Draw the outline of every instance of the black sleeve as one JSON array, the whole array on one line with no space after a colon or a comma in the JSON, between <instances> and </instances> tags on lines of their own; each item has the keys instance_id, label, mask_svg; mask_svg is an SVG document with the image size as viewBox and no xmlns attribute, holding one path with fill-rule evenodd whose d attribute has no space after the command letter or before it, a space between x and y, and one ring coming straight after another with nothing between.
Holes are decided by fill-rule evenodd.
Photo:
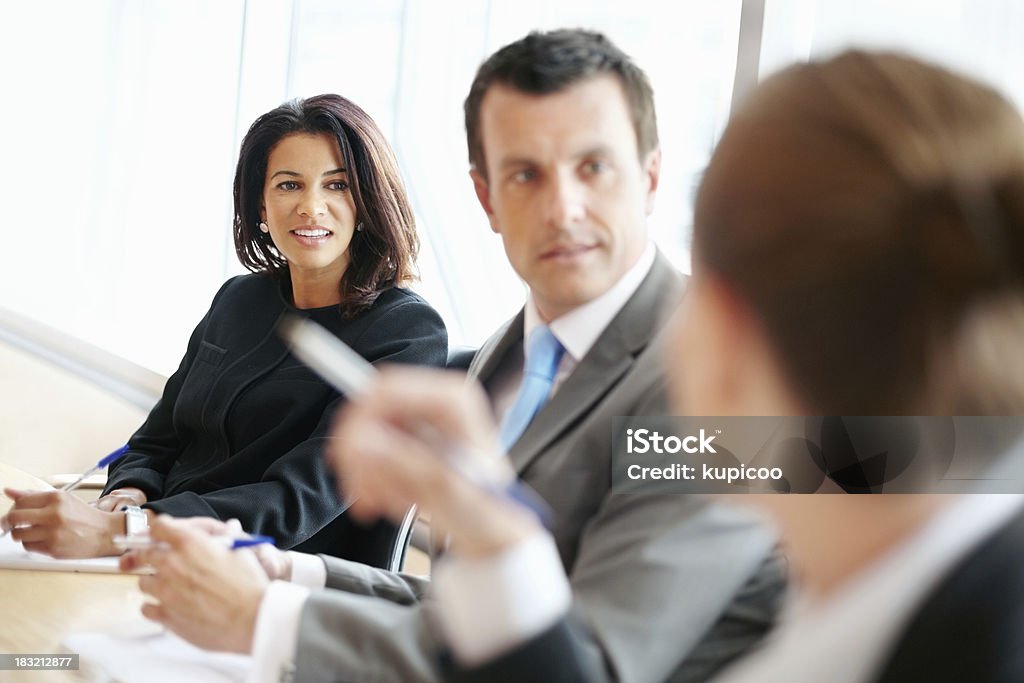
<instances>
[{"instance_id":1,"label":"black sleeve","mask_svg":"<svg viewBox=\"0 0 1024 683\"><path fill-rule=\"evenodd\" d=\"M446 367L448 343L446 328L438 313L422 300L411 299L393 307L363 333L353 347L372 363L400 363Z\"/></svg>"},{"instance_id":2,"label":"black sleeve","mask_svg":"<svg viewBox=\"0 0 1024 683\"><path fill-rule=\"evenodd\" d=\"M182 435L176 430L173 420L174 409L182 386L195 360L212 311L223 293L234 279L225 283L215 296L210 309L192 333L184 356L177 370L168 378L161 397L152 409L145 422L128 440L129 451L109 466L107 483L102 493L104 495L117 488L136 487L145 492L148 500L159 498L163 495L165 477L182 450Z\"/></svg>"},{"instance_id":3,"label":"black sleeve","mask_svg":"<svg viewBox=\"0 0 1024 683\"><path fill-rule=\"evenodd\" d=\"M336 482L323 458L335 413L345 399L340 397L328 404L311 436L282 455L269 466L258 482L219 489L205 493L185 492L146 504L155 511L176 516L208 516L225 520L237 517L247 531L273 536L280 548L292 548L312 536L338 516L340 506ZM447 352L447 333L439 315L426 303L414 300L394 307L367 329L354 346L355 350L372 362L382 361L429 364L443 367Z\"/></svg>"}]
</instances>

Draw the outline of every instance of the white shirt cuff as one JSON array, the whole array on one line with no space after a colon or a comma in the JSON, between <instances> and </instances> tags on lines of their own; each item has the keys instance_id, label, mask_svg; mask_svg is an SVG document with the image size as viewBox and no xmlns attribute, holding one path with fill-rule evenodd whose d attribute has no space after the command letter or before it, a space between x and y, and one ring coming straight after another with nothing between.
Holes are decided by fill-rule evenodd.
<instances>
[{"instance_id":1,"label":"white shirt cuff","mask_svg":"<svg viewBox=\"0 0 1024 683\"><path fill-rule=\"evenodd\" d=\"M327 575L326 566L319 556L306 553L287 551L291 559L292 568L289 582L312 589L319 589L326 587Z\"/></svg>"},{"instance_id":2,"label":"white shirt cuff","mask_svg":"<svg viewBox=\"0 0 1024 683\"><path fill-rule=\"evenodd\" d=\"M277 683L284 680L291 680L290 673L294 671L294 661L301 613L310 591L307 587L280 581L272 581L265 593L258 612L252 652L252 669L245 683Z\"/></svg>"},{"instance_id":3,"label":"white shirt cuff","mask_svg":"<svg viewBox=\"0 0 1024 683\"><path fill-rule=\"evenodd\" d=\"M553 539L547 534L536 534L497 556L486 558L467 558L446 554L433 572L432 585L437 603L440 626L456 660L464 667L477 666L523 643L545 631L567 612L572 600L572 593Z\"/></svg>"}]
</instances>

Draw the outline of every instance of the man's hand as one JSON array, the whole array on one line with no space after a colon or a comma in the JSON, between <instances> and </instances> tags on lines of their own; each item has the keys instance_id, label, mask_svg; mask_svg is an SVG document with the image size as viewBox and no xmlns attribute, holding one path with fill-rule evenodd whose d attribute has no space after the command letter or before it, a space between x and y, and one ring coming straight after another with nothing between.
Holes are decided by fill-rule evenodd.
<instances>
[{"instance_id":1,"label":"man's hand","mask_svg":"<svg viewBox=\"0 0 1024 683\"><path fill-rule=\"evenodd\" d=\"M21 542L26 550L43 553L59 558L86 558L120 554L119 550L113 545L112 537L125 532L124 515L119 512L104 512L86 503L70 493L55 490L45 491L27 491L7 488L3 492L15 502L7 515L0 520L3 531L13 527L11 535L14 540Z\"/></svg>"},{"instance_id":2,"label":"man's hand","mask_svg":"<svg viewBox=\"0 0 1024 683\"><path fill-rule=\"evenodd\" d=\"M346 404L335 421L327 457L337 473L342 496L354 501L350 512L364 521L382 516L398 522L412 503L431 516L431 526L451 535L451 548L469 556L496 553L541 528L532 512L468 480L446 462L452 455L474 459L473 467L489 469L496 481L511 480L514 474L497 444L497 433L486 397L478 384L467 384L462 374L432 370L393 367L384 369L365 395Z\"/></svg>"},{"instance_id":3,"label":"man's hand","mask_svg":"<svg viewBox=\"0 0 1024 683\"><path fill-rule=\"evenodd\" d=\"M155 519L150 528L150 536L156 543L154 548L135 551L124 556L120 563L123 571L149 565L156 574L140 577L140 590L157 600L142 607L143 616L162 624L187 641L207 649L245 653L251 652L259 608L269 580L255 554L246 549L232 551L188 520L178 520L162 515Z\"/></svg>"},{"instance_id":4,"label":"man's hand","mask_svg":"<svg viewBox=\"0 0 1024 683\"><path fill-rule=\"evenodd\" d=\"M291 579L292 567L291 555L269 544L261 544L248 548L254 554L267 575L268 580L280 580L287 581ZM176 522L214 537L249 538L238 519L231 519L226 522L210 517L175 518ZM128 571L144 566L137 553L129 553L121 560L121 570Z\"/></svg>"}]
</instances>

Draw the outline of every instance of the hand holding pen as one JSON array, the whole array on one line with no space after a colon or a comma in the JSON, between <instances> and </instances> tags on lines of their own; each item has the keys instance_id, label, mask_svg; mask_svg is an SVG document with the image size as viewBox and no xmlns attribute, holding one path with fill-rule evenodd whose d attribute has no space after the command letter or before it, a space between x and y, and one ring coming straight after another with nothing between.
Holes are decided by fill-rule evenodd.
<instances>
[{"instance_id":1,"label":"hand holding pen","mask_svg":"<svg viewBox=\"0 0 1024 683\"><path fill-rule=\"evenodd\" d=\"M124 445L102 458L93 466L84 472L74 480L66 484L56 491L66 493L73 491L83 484L87 478L102 471L106 467L126 454L129 449L128 445ZM19 507L19 501L36 502L46 503L47 499L52 497L53 492L44 492L49 495L41 496L34 496L29 492L6 488L5 493L15 500L15 508ZM11 512L3 519L3 524L6 528L0 534L0 538L6 536L14 527L20 524L10 522ZM15 515L16 519L21 515Z\"/></svg>"},{"instance_id":2,"label":"hand holding pen","mask_svg":"<svg viewBox=\"0 0 1024 683\"><path fill-rule=\"evenodd\" d=\"M149 566L154 573L140 577L139 588L153 600L142 605L143 615L164 625L186 640L210 649L235 652L247 652L251 650L256 618L263 595L270 581L255 552L232 552L228 548L236 539L211 535L214 526L229 526L214 519L215 525L203 525L196 519L179 519L159 514L149 527L150 547L134 550L121 557L120 568L125 572ZM252 548L269 548L266 544Z\"/></svg>"},{"instance_id":3,"label":"hand holding pen","mask_svg":"<svg viewBox=\"0 0 1024 683\"><path fill-rule=\"evenodd\" d=\"M453 535L453 544L466 552L486 552L512 543L548 524L551 516L543 500L517 479L508 458L500 451L491 408L478 384L467 384L462 374L428 369L395 366L378 370L310 321L292 321L282 329L297 355L352 399L340 410L326 451L354 516L367 520L381 515L398 522L413 503L431 515L432 526Z\"/></svg>"},{"instance_id":4,"label":"hand holding pen","mask_svg":"<svg viewBox=\"0 0 1024 683\"><path fill-rule=\"evenodd\" d=\"M464 556L489 556L543 531L542 519L533 511L544 503L522 483L519 490L539 501L531 507L520 503L521 497L507 494L505 487L483 486L445 463L443 444L457 442L464 445L463 457L479 459L505 469L510 480L515 475L510 463L498 448L490 405L479 386L467 385L461 374L420 368L392 367L383 369L366 395L340 409L328 447L328 458L347 494L358 498L349 513L365 519L383 515L394 521L400 520L412 503L430 517L431 529L449 535L449 549ZM407 424L429 423L442 439L424 438L414 429L403 428Z\"/></svg>"},{"instance_id":5,"label":"hand holding pen","mask_svg":"<svg viewBox=\"0 0 1024 683\"><path fill-rule=\"evenodd\" d=\"M114 545L126 551L147 550L166 550L170 548L169 544L156 542L147 534L135 536L117 535L113 537ZM229 536L212 536L214 541L230 550L235 550L267 544L274 545L275 541L272 537L261 535L251 535L237 538Z\"/></svg>"},{"instance_id":6,"label":"hand holding pen","mask_svg":"<svg viewBox=\"0 0 1024 683\"><path fill-rule=\"evenodd\" d=\"M236 518L225 521L210 517L170 518L159 514L152 524L165 525L168 520L189 530L204 534L214 540L217 544L230 550L248 549L254 553L270 580L289 580L291 576L291 558L286 551L278 550L275 546L275 540L269 536L248 534L244 531L240 521ZM167 543L158 541L148 533L136 536L119 535L113 538L115 546L126 552L121 559L122 570L129 571L142 567L140 551L150 550L166 552L172 550Z\"/></svg>"},{"instance_id":7,"label":"hand holding pen","mask_svg":"<svg viewBox=\"0 0 1024 683\"><path fill-rule=\"evenodd\" d=\"M454 420L445 420L445 413L431 413L432 399L436 399L435 408L442 409L445 403L460 402L467 410L486 404L479 393L471 397L461 376L445 394L439 391L432 397L430 393L431 385L439 390L442 385L437 371L426 371L424 405L404 404L407 411L391 424L400 425L414 441L429 445L429 450L455 473L487 494L512 502L532 512L544 526L551 527L551 514L547 506L531 489L520 482L497 447L492 429L492 419L487 411L477 411L472 420L458 420L461 429L450 429L456 425ZM351 399L363 399L372 392L381 390L381 373L349 347L315 323L303 318L294 317L283 321L280 332L296 355L336 388ZM399 381L394 398L396 402L409 396L402 390L401 381L416 383L419 377L410 373L408 379Z\"/></svg>"}]
</instances>

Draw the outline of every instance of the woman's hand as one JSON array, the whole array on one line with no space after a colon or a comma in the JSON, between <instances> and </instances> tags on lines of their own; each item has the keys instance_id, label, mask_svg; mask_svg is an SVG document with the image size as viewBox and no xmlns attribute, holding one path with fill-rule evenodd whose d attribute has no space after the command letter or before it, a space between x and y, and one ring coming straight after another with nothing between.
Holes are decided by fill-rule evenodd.
<instances>
[{"instance_id":1,"label":"woman's hand","mask_svg":"<svg viewBox=\"0 0 1024 683\"><path fill-rule=\"evenodd\" d=\"M120 511L124 506L140 506L147 501L147 496L142 490L132 487L126 487L117 489L91 503L95 507L100 510L108 512Z\"/></svg>"},{"instance_id":2,"label":"woman's hand","mask_svg":"<svg viewBox=\"0 0 1024 683\"><path fill-rule=\"evenodd\" d=\"M0 526L5 530L12 528L11 535L13 539L22 543L25 550L47 554L57 558L86 558L120 554L119 550L113 543L113 536L125 533L124 515L119 512L106 512L91 506L70 493L59 491L28 491L7 488L3 492L15 502L7 515L0 520Z\"/></svg>"}]
</instances>

